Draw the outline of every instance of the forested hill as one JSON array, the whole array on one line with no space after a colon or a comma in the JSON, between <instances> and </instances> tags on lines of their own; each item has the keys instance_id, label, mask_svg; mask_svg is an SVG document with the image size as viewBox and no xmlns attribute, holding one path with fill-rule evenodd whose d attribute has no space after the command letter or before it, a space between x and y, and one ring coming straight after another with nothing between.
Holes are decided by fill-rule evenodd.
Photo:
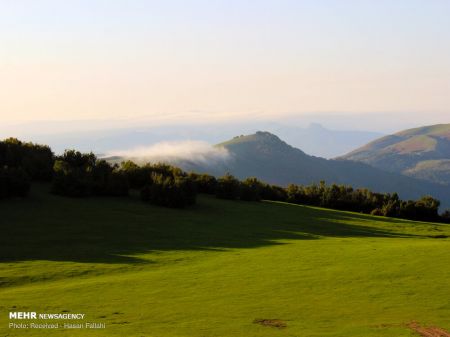
<instances>
[{"instance_id":1,"label":"forested hill","mask_svg":"<svg viewBox=\"0 0 450 337\"><path fill-rule=\"evenodd\" d=\"M183 168L213 174L219 176L229 172L241 179L246 177L253 176L272 184L285 185L292 183L299 184L308 184L324 180L328 183L348 184L354 187L365 187L375 191L384 192L396 192L404 199L415 199L425 195L431 195L441 200L444 206L450 205L450 190L440 185L385 171L375 168L363 163L346 160L329 160L308 155L302 151L289 145L273 134L266 132L258 132L251 135L239 136L218 145L227 148L231 155L229 160L213 166L189 162L179 163Z\"/></svg>"},{"instance_id":2,"label":"forested hill","mask_svg":"<svg viewBox=\"0 0 450 337\"><path fill-rule=\"evenodd\" d=\"M361 162L363 162L384 170L392 172L401 173L413 177L423 179L437 183L450 185L450 124L435 125L411 129L381 138L353 151L341 158Z\"/></svg>"}]
</instances>

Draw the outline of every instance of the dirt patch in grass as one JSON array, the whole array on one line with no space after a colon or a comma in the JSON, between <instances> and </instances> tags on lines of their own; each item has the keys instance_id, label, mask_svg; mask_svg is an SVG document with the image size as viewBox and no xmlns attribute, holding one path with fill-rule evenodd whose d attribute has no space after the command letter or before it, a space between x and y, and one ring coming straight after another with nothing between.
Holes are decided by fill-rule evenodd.
<instances>
[{"instance_id":1,"label":"dirt patch in grass","mask_svg":"<svg viewBox=\"0 0 450 337\"><path fill-rule=\"evenodd\" d=\"M407 325L410 329L414 331L418 334L423 337L450 337L450 332L447 331L443 329L436 327L427 327L419 325L417 322L412 322Z\"/></svg>"},{"instance_id":2,"label":"dirt patch in grass","mask_svg":"<svg viewBox=\"0 0 450 337\"><path fill-rule=\"evenodd\" d=\"M287 324L283 321L279 319L255 319L253 322L253 323L258 324L265 326L273 327L281 329L287 327Z\"/></svg>"}]
</instances>

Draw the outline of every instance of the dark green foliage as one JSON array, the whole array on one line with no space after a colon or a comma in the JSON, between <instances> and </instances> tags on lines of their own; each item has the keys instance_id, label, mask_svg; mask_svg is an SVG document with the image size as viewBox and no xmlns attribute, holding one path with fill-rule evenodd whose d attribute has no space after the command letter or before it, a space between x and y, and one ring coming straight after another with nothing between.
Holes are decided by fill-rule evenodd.
<instances>
[{"instance_id":1,"label":"dark green foliage","mask_svg":"<svg viewBox=\"0 0 450 337\"><path fill-rule=\"evenodd\" d=\"M93 180L92 171L96 161L95 155L91 153L89 154L83 154L74 150L66 150L64 154L56 159L54 166L54 177L52 187L52 193L73 197L82 197L91 195L93 187Z\"/></svg>"},{"instance_id":2,"label":"dark green foliage","mask_svg":"<svg viewBox=\"0 0 450 337\"><path fill-rule=\"evenodd\" d=\"M119 173L127 180L130 187L135 189L139 189L141 194L141 199L146 202L157 205L174 208L183 208L187 206L195 204L196 200L196 182L193 176L189 176L179 168L170 165L162 164L147 164L140 166L131 161L121 162Z\"/></svg>"},{"instance_id":3,"label":"dark green foliage","mask_svg":"<svg viewBox=\"0 0 450 337\"><path fill-rule=\"evenodd\" d=\"M52 177L53 155L49 147L30 143L24 143L14 138L10 138L0 142L0 198L15 197L25 197L30 189L31 179L36 180L48 180Z\"/></svg>"},{"instance_id":4,"label":"dark green foliage","mask_svg":"<svg viewBox=\"0 0 450 337\"><path fill-rule=\"evenodd\" d=\"M13 197L23 197L27 196L30 188L30 178L26 172L21 168L16 168L0 167L0 199L4 198Z\"/></svg>"},{"instance_id":5,"label":"dark green foliage","mask_svg":"<svg viewBox=\"0 0 450 337\"><path fill-rule=\"evenodd\" d=\"M420 220L431 221L435 221L439 219L438 209L439 211L440 202L430 196L425 196L420 199L416 201L406 201L401 202L398 212L396 216L407 219Z\"/></svg>"},{"instance_id":6,"label":"dark green foliage","mask_svg":"<svg viewBox=\"0 0 450 337\"><path fill-rule=\"evenodd\" d=\"M241 189L241 185L240 181L233 176L227 173L227 174L217 180L216 195L218 198L225 199L230 199L232 200L240 198Z\"/></svg>"},{"instance_id":7,"label":"dark green foliage","mask_svg":"<svg viewBox=\"0 0 450 337\"><path fill-rule=\"evenodd\" d=\"M51 180L54 160L54 156L51 150L48 146L40 145L32 143L25 143L14 138L10 138L0 142L0 167L19 168L23 169L30 178L34 180L47 181Z\"/></svg>"},{"instance_id":8,"label":"dark green foliage","mask_svg":"<svg viewBox=\"0 0 450 337\"><path fill-rule=\"evenodd\" d=\"M441 214L441 218L442 222L449 223L450 223L450 210L446 209L448 210L446 210Z\"/></svg>"},{"instance_id":9,"label":"dark green foliage","mask_svg":"<svg viewBox=\"0 0 450 337\"><path fill-rule=\"evenodd\" d=\"M373 210L369 213L372 215L379 216L384 216L383 213L383 211L379 208L377 208Z\"/></svg>"},{"instance_id":10,"label":"dark green foliage","mask_svg":"<svg viewBox=\"0 0 450 337\"><path fill-rule=\"evenodd\" d=\"M129 191L129 187L127 178L126 177L122 172L114 170L108 178L105 193L105 195L114 196L123 196L128 195Z\"/></svg>"},{"instance_id":11,"label":"dark green foliage","mask_svg":"<svg viewBox=\"0 0 450 337\"><path fill-rule=\"evenodd\" d=\"M149 182L141 191L141 199L146 202L157 205L174 208L183 208L187 206L195 204L196 200L196 194L195 183L189 178L177 175L173 177L171 176L166 176L160 173L153 173Z\"/></svg>"},{"instance_id":12,"label":"dark green foliage","mask_svg":"<svg viewBox=\"0 0 450 337\"><path fill-rule=\"evenodd\" d=\"M426 196L416 201L411 200L407 201L400 200L399 196L395 193L391 194L374 193L366 189L356 189L343 185L338 185L334 184L329 186L322 182L319 185L314 184L307 186L289 185L286 190L287 196L286 201L293 203L311 205L334 209L343 210L390 217L397 217L406 219L428 221L439 221L438 211L440 202L430 196Z\"/></svg>"},{"instance_id":13,"label":"dark green foliage","mask_svg":"<svg viewBox=\"0 0 450 337\"><path fill-rule=\"evenodd\" d=\"M450 222L450 211L445 212L441 217L438 213L440 202L428 195L417 200L402 201L397 194L374 193L367 189L357 189L344 185L327 185L322 180L319 184L303 185L290 185L286 188L265 184L255 178L248 178L241 182L229 173L218 179L211 175L191 173L187 174L179 168L164 164L147 164L140 166L130 161L123 162L120 167L98 159L93 153L85 154L72 150L66 150L64 154L55 159L49 147L30 143L25 143L13 138L0 142L0 198L26 196L30 188L30 180L46 180L53 177L52 191L56 194L74 197L83 197L92 195L119 196L127 195L129 187L141 190L142 199L156 205L180 208L195 204L196 192L215 194L219 198L251 201L268 200L281 201L377 215L425 221L443 221Z\"/></svg>"},{"instance_id":14,"label":"dark green foliage","mask_svg":"<svg viewBox=\"0 0 450 337\"><path fill-rule=\"evenodd\" d=\"M287 194L286 189L279 186L274 185L264 184L264 185L261 192L261 198L264 200L282 201L286 201L287 199Z\"/></svg>"},{"instance_id":15,"label":"dark green foliage","mask_svg":"<svg viewBox=\"0 0 450 337\"><path fill-rule=\"evenodd\" d=\"M242 182L229 174L217 179L210 175L191 173L187 175L179 169L168 165L152 165L148 164L141 167L129 162L126 165L128 172L133 172L133 176L144 177L147 182L142 192L142 198L156 204L177 207L178 200L169 201L170 198L175 198L175 194L171 192L177 177L182 177L194 183L198 192L211 194L215 193L218 198L236 200L257 201L262 200L287 201L293 203L310 205L369 214L418 220L439 221L438 215L439 201L430 197L424 197L416 201L402 201L397 194L381 193L376 193L366 189L354 189L350 186L333 184L328 186L323 180L318 184L313 184L305 186L291 184L286 188L265 184L254 178L248 178Z\"/></svg>"},{"instance_id":16,"label":"dark green foliage","mask_svg":"<svg viewBox=\"0 0 450 337\"><path fill-rule=\"evenodd\" d=\"M75 171L70 171L66 172L60 171L55 171L55 174L52 185L52 192L56 194L61 195L73 197L83 197L91 195L91 190L92 184L89 176L83 172Z\"/></svg>"},{"instance_id":17,"label":"dark green foliage","mask_svg":"<svg viewBox=\"0 0 450 337\"><path fill-rule=\"evenodd\" d=\"M210 194L214 194L216 193L217 183L217 179L213 176L207 174L203 174L189 173L189 178L196 183L197 190L199 193Z\"/></svg>"},{"instance_id":18,"label":"dark green foliage","mask_svg":"<svg viewBox=\"0 0 450 337\"><path fill-rule=\"evenodd\" d=\"M95 165L92 170L93 184L92 183L93 191L92 189L93 194L98 195L122 196L128 194L128 190L129 188L127 178L123 172L116 170L119 169L115 166L112 166L104 160L97 160Z\"/></svg>"},{"instance_id":19,"label":"dark green foliage","mask_svg":"<svg viewBox=\"0 0 450 337\"><path fill-rule=\"evenodd\" d=\"M148 164L144 165L144 168L148 168L151 169L152 175L153 173L160 174L165 177L173 177L171 178L180 177L186 177L187 175L183 170L177 167L170 165L162 163L159 163L155 164Z\"/></svg>"},{"instance_id":20,"label":"dark green foliage","mask_svg":"<svg viewBox=\"0 0 450 337\"><path fill-rule=\"evenodd\" d=\"M262 198L262 193L264 186L264 184L260 182L257 178L248 178L241 182L240 198L241 200L250 201L260 201Z\"/></svg>"},{"instance_id":21,"label":"dark green foliage","mask_svg":"<svg viewBox=\"0 0 450 337\"><path fill-rule=\"evenodd\" d=\"M54 166L54 176L52 188L53 193L73 197L83 197L91 195L101 195L120 196L128 194L128 183L124 174L117 171L117 167L111 165L103 160L98 160L93 153L83 154L77 151L71 150L66 150L64 154L56 159Z\"/></svg>"},{"instance_id":22,"label":"dark green foliage","mask_svg":"<svg viewBox=\"0 0 450 337\"><path fill-rule=\"evenodd\" d=\"M135 163L131 161L126 161L121 163L120 168L120 172L122 172L128 181L129 186L134 189L140 189L149 184L152 174L159 174L165 177L185 177L188 175L179 168L170 165L158 163L156 164L152 164L148 163L142 166L140 166Z\"/></svg>"},{"instance_id":23,"label":"dark green foliage","mask_svg":"<svg viewBox=\"0 0 450 337\"><path fill-rule=\"evenodd\" d=\"M147 168L142 167L138 165L131 161L126 161L121 163L120 167L120 171L124 174L128 181L130 188L137 189L141 188L147 184L149 179L151 175L151 171Z\"/></svg>"}]
</instances>

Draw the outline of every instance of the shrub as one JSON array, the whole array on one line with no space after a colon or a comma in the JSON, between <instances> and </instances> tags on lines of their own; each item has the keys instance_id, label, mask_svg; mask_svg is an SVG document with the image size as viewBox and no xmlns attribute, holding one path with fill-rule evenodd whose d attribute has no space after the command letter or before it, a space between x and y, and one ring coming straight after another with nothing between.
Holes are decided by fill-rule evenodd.
<instances>
[{"instance_id":1,"label":"shrub","mask_svg":"<svg viewBox=\"0 0 450 337\"><path fill-rule=\"evenodd\" d=\"M196 184L197 191L200 193L210 194L214 194L216 193L217 183L217 179L213 176L206 174L201 174L191 173L187 176Z\"/></svg>"},{"instance_id":2,"label":"shrub","mask_svg":"<svg viewBox=\"0 0 450 337\"><path fill-rule=\"evenodd\" d=\"M120 167L120 171L123 173L127 180L130 188L139 189L146 185L150 179L151 173L150 169L140 167L135 163L131 161L126 161L121 163Z\"/></svg>"},{"instance_id":3,"label":"shrub","mask_svg":"<svg viewBox=\"0 0 450 337\"><path fill-rule=\"evenodd\" d=\"M444 211L441 216L442 221L446 223L450 223L450 210L448 209Z\"/></svg>"},{"instance_id":4,"label":"shrub","mask_svg":"<svg viewBox=\"0 0 450 337\"><path fill-rule=\"evenodd\" d=\"M121 163L119 171L123 173L127 179L130 187L136 189L141 189L149 183L153 174L159 174L165 177L169 177L173 178L178 177L187 177L187 174L179 168L170 165L158 163L156 164L152 164L148 163L142 166L140 166L135 163L131 161L126 161Z\"/></svg>"},{"instance_id":5,"label":"shrub","mask_svg":"<svg viewBox=\"0 0 450 337\"><path fill-rule=\"evenodd\" d=\"M264 185L261 192L261 198L264 200L282 201L286 201L287 199L287 194L286 189L283 188L279 186L264 184Z\"/></svg>"},{"instance_id":6,"label":"shrub","mask_svg":"<svg viewBox=\"0 0 450 337\"><path fill-rule=\"evenodd\" d=\"M21 168L31 179L35 180L48 181L51 179L53 171L54 156L51 150L48 146L40 145L32 143L26 143L14 138L9 138L3 141L0 141L0 167Z\"/></svg>"},{"instance_id":7,"label":"shrub","mask_svg":"<svg viewBox=\"0 0 450 337\"><path fill-rule=\"evenodd\" d=\"M218 179L217 182L216 195L218 198L225 199L229 199L233 200L239 198L241 185L240 181L238 180L233 176L227 173L226 175Z\"/></svg>"},{"instance_id":8,"label":"shrub","mask_svg":"<svg viewBox=\"0 0 450 337\"><path fill-rule=\"evenodd\" d=\"M432 221L436 221L440 219L438 212L440 204L439 200L435 199L430 196L425 196L420 199L416 201L411 200L407 201L402 201L400 206L399 213L399 217L407 219L415 220Z\"/></svg>"},{"instance_id":9,"label":"shrub","mask_svg":"<svg viewBox=\"0 0 450 337\"><path fill-rule=\"evenodd\" d=\"M187 206L195 204L196 200L196 191L194 182L188 178L179 176L175 177L165 176L159 173L154 173L151 177L151 182L146 185L141 191L141 200L157 205L174 208L183 208Z\"/></svg>"},{"instance_id":10,"label":"shrub","mask_svg":"<svg viewBox=\"0 0 450 337\"><path fill-rule=\"evenodd\" d=\"M105 195L114 196L125 196L129 194L129 188L128 181L126 177L122 172L118 171L113 171L110 175L106 183L106 191Z\"/></svg>"},{"instance_id":11,"label":"shrub","mask_svg":"<svg viewBox=\"0 0 450 337\"><path fill-rule=\"evenodd\" d=\"M377 209L373 209L370 213L372 215L380 216L384 216L383 210L379 208L375 208Z\"/></svg>"},{"instance_id":12,"label":"shrub","mask_svg":"<svg viewBox=\"0 0 450 337\"><path fill-rule=\"evenodd\" d=\"M4 167L0 169L0 198L17 197L24 197L28 195L30 188L31 181L29 176L23 169L19 168L12 168Z\"/></svg>"},{"instance_id":13,"label":"shrub","mask_svg":"<svg viewBox=\"0 0 450 337\"><path fill-rule=\"evenodd\" d=\"M248 178L241 183L240 194L240 198L241 200L250 201L260 201L262 197L262 193L264 186L258 179L254 178Z\"/></svg>"},{"instance_id":14,"label":"shrub","mask_svg":"<svg viewBox=\"0 0 450 337\"><path fill-rule=\"evenodd\" d=\"M338 185L334 184L330 186L321 181L320 184L313 184L308 186L290 185L286 188L286 200L293 203L304 204L325 207L335 209L367 213L391 217L397 217L414 220L436 221L444 219L437 214L441 202L431 197L427 196L415 201L414 200L402 201L396 193L391 194L375 193L365 189L361 189L353 190L353 188L343 185Z\"/></svg>"},{"instance_id":15,"label":"shrub","mask_svg":"<svg viewBox=\"0 0 450 337\"><path fill-rule=\"evenodd\" d=\"M116 196L128 195L128 184L126 176L122 172L118 172L116 166L112 166L104 160L98 160L93 153L83 154L79 152L71 150L66 150L64 154L56 159L54 166L54 177L52 187L52 192L56 194L73 197L83 197L93 195Z\"/></svg>"}]
</instances>

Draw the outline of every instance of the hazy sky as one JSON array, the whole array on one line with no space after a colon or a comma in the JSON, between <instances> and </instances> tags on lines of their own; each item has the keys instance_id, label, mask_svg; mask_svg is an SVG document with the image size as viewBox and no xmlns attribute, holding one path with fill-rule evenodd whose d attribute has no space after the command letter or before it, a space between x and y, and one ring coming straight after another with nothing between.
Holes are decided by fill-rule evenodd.
<instances>
[{"instance_id":1,"label":"hazy sky","mask_svg":"<svg viewBox=\"0 0 450 337\"><path fill-rule=\"evenodd\" d=\"M408 123L417 119L450 122L450 60L450 1L446 0L291 0L178 0L0 0L0 113L3 124L34 120L103 119L139 118L146 116L156 120L206 120L233 119L252 116L276 118L291 114L341 112L360 114L379 112L408 113Z\"/></svg>"}]
</instances>

